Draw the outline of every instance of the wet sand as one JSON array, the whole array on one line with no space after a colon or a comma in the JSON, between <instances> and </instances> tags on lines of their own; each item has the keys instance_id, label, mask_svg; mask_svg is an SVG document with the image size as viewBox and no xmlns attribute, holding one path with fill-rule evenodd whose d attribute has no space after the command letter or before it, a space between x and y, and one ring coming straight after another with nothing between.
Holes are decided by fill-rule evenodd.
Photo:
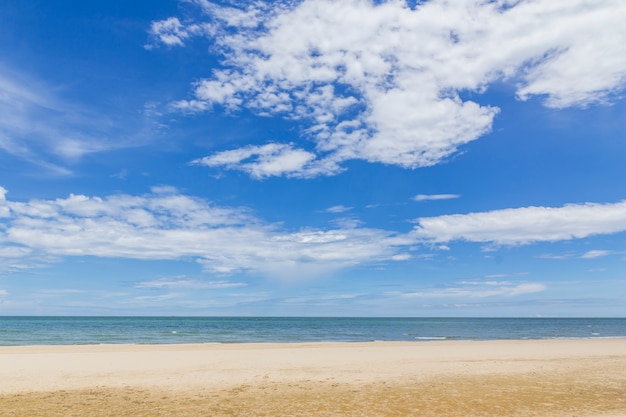
<instances>
[{"instance_id":1,"label":"wet sand","mask_svg":"<svg viewBox=\"0 0 626 417\"><path fill-rule=\"evenodd\" d=\"M626 416L626 339L595 339L591 340L500 341L479 342L458 341L406 343L398 342L352 343L203 345L144 345L0 347L0 416L484 416L607 417Z\"/></svg>"}]
</instances>

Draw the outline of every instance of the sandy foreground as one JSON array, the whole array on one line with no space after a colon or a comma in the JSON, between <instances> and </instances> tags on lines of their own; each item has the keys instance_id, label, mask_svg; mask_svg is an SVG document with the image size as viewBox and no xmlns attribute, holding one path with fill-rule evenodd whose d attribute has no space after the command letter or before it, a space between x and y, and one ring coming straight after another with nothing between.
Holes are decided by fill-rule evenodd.
<instances>
[{"instance_id":1,"label":"sandy foreground","mask_svg":"<svg viewBox=\"0 0 626 417\"><path fill-rule=\"evenodd\" d=\"M626 416L626 339L595 339L591 340L404 342L204 345L141 345L0 347L0 416L396 416L586 416L607 417Z\"/></svg>"}]
</instances>

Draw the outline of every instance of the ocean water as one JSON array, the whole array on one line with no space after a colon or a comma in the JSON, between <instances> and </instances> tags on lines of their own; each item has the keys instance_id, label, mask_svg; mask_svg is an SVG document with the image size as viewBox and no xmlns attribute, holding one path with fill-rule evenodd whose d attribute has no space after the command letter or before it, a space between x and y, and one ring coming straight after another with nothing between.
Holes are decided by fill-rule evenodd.
<instances>
[{"instance_id":1,"label":"ocean water","mask_svg":"<svg viewBox=\"0 0 626 417\"><path fill-rule=\"evenodd\" d=\"M392 318L232 317L0 317L0 346L33 345L120 344L236 343L269 342L303 342L410 341L423 342L435 340L555 339L564 338L626 338L626 318Z\"/></svg>"}]
</instances>

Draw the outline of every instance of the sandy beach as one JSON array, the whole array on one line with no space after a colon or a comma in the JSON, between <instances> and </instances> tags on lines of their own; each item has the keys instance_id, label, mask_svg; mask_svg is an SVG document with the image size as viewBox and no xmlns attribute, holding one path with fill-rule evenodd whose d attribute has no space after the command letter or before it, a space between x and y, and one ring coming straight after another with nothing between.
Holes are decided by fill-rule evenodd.
<instances>
[{"instance_id":1,"label":"sandy beach","mask_svg":"<svg viewBox=\"0 0 626 417\"><path fill-rule=\"evenodd\" d=\"M399 342L283 344L40 346L0 347L0 416L530 416L607 417L626 416L626 339L595 339L589 340Z\"/></svg>"}]
</instances>

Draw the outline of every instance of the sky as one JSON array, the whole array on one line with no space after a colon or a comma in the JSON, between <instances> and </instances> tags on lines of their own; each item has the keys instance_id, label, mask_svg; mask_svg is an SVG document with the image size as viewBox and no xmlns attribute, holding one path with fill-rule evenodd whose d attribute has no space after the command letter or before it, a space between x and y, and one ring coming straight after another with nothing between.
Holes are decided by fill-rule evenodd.
<instances>
[{"instance_id":1,"label":"sky","mask_svg":"<svg viewBox=\"0 0 626 417\"><path fill-rule=\"evenodd\" d=\"M298 0L252 1L166 0L20 1L0 0L0 315L379 316L626 317L626 7L623 0L422 0Z\"/></svg>"}]
</instances>

